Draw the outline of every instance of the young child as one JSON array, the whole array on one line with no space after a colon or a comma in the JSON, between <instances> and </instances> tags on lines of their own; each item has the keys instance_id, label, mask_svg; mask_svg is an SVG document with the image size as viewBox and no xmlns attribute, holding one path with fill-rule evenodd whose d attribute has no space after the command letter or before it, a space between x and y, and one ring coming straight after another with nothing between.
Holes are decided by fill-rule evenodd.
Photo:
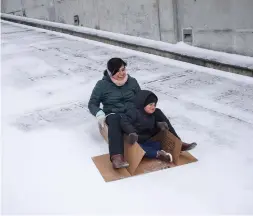
<instances>
[{"instance_id":1,"label":"young child","mask_svg":"<svg viewBox=\"0 0 253 216\"><path fill-rule=\"evenodd\" d=\"M136 97L136 109L132 109L128 111L123 115L121 115L121 126L124 132L129 135L128 140L130 144L134 144L137 141L146 153L145 156L149 158L156 158L164 161L171 162L173 161L172 155L169 153L162 150L161 143L159 142L152 141L149 139L161 130L167 130L169 125L165 122L157 122L154 114L156 110L156 105L158 101L157 96L153 92L146 90L141 90Z\"/></svg>"}]
</instances>

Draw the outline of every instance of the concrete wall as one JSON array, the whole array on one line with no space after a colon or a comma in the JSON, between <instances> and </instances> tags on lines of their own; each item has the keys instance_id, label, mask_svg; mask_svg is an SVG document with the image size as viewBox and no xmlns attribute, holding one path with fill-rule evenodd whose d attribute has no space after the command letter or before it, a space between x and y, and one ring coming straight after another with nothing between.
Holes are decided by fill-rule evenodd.
<instances>
[{"instance_id":1,"label":"concrete wall","mask_svg":"<svg viewBox=\"0 0 253 216\"><path fill-rule=\"evenodd\" d=\"M20 13L15 12L17 7L20 10L25 9L25 13L27 17L59 22L69 24L74 24L74 15L79 15L80 25L93 28L114 32L147 38L156 40L160 40L168 42L176 42L174 32L172 0L127 0L2 0L9 7L4 7L1 11L8 13L14 12L14 14L20 15ZM12 4L16 6L9 6Z\"/></svg>"},{"instance_id":2,"label":"concrete wall","mask_svg":"<svg viewBox=\"0 0 253 216\"><path fill-rule=\"evenodd\" d=\"M55 16L55 11L54 7L53 0L22 0L24 5L25 11L27 17L36 18L45 20L56 21Z\"/></svg>"},{"instance_id":3,"label":"concrete wall","mask_svg":"<svg viewBox=\"0 0 253 216\"><path fill-rule=\"evenodd\" d=\"M127 0L86 0L74 0L70 1L55 1L56 15L57 21L69 24L74 24L74 15L79 15L80 25L93 28L114 32L147 38L157 40L161 40L169 42L174 42L173 26L167 21L171 19L173 24L173 19L169 10L171 10L169 2L172 1L161 0L159 8L158 0ZM161 9L165 11L162 16L158 16ZM162 29L160 30L160 23Z\"/></svg>"},{"instance_id":4,"label":"concrete wall","mask_svg":"<svg viewBox=\"0 0 253 216\"><path fill-rule=\"evenodd\" d=\"M23 0L1 0L1 12L8 12L12 11L16 13L14 14L21 15L22 15L22 3L21 1Z\"/></svg>"},{"instance_id":5,"label":"concrete wall","mask_svg":"<svg viewBox=\"0 0 253 216\"><path fill-rule=\"evenodd\" d=\"M210 49L253 56L253 1L251 0L201 0L178 0L178 21L179 29L188 28L192 28L193 32L193 45ZM182 31L178 32L182 40Z\"/></svg>"},{"instance_id":6,"label":"concrete wall","mask_svg":"<svg viewBox=\"0 0 253 216\"><path fill-rule=\"evenodd\" d=\"M160 40L159 32L158 13L158 5L156 0L148 0L150 1L142 0L131 0L127 1L123 0L100 0L97 5L99 13L100 23L100 29L115 32L119 32L125 34L133 35L141 37L148 38L156 40Z\"/></svg>"},{"instance_id":7,"label":"concrete wall","mask_svg":"<svg viewBox=\"0 0 253 216\"><path fill-rule=\"evenodd\" d=\"M2 11L8 13L13 12L18 15L25 15L29 17L70 24L74 24L74 16L78 14L80 22L79 25L108 31L120 33L173 43L183 40L182 29L187 28L192 29L192 44L200 47L227 52L253 56L253 0L155 0L2 0Z\"/></svg>"},{"instance_id":8,"label":"concrete wall","mask_svg":"<svg viewBox=\"0 0 253 216\"><path fill-rule=\"evenodd\" d=\"M160 27L161 41L173 43L175 43L177 42L176 27L175 29L176 23L175 24L176 20L175 14L174 5L175 0L160 0L158 1L159 5L159 15Z\"/></svg>"},{"instance_id":9,"label":"concrete wall","mask_svg":"<svg viewBox=\"0 0 253 216\"><path fill-rule=\"evenodd\" d=\"M55 6L56 20L59 22L69 24L73 24L74 26L74 16L77 15L79 16L80 23L79 25L92 28L99 28L99 19L98 12L95 0L71 0L73 1L67 0L57 0L59 1L55 1Z\"/></svg>"}]
</instances>

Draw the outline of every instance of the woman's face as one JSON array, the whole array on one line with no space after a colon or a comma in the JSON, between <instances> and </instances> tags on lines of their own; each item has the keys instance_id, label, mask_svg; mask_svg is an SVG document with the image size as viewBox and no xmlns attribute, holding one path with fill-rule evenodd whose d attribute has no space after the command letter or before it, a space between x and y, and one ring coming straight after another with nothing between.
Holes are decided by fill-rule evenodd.
<instances>
[{"instance_id":1,"label":"woman's face","mask_svg":"<svg viewBox=\"0 0 253 216\"><path fill-rule=\"evenodd\" d=\"M122 65L119 70L116 74L112 76L113 78L120 81L120 80L124 80L124 79L126 76L126 69L124 65Z\"/></svg>"}]
</instances>

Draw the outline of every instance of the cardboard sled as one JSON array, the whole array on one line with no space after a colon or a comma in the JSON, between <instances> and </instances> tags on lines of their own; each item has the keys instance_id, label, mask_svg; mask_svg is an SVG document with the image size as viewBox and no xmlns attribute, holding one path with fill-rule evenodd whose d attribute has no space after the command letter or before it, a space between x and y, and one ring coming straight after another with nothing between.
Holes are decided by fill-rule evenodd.
<instances>
[{"instance_id":1,"label":"cardboard sled","mask_svg":"<svg viewBox=\"0 0 253 216\"><path fill-rule=\"evenodd\" d=\"M108 182L128 177L156 171L163 169L175 167L197 161L198 160L188 152L181 152L182 142L176 137L168 131L161 132L154 136L152 140L161 142L163 150L171 153L173 157L173 163L164 162L160 160L156 159L149 159L144 157L145 152L138 143L132 145L127 143L127 140L125 136L124 143L124 154L125 158L129 164L129 168L113 169L109 154L102 155L93 157L93 161L103 177L106 182ZM100 132L108 144L108 129L106 125L102 130L100 127Z\"/></svg>"}]
</instances>

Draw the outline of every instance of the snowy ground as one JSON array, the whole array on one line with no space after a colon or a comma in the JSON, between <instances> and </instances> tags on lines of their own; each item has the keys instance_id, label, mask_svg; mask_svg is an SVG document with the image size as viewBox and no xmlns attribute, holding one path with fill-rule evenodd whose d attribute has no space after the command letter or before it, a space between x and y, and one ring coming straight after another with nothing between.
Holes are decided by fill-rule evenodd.
<instances>
[{"instance_id":1,"label":"snowy ground","mask_svg":"<svg viewBox=\"0 0 253 216\"><path fill-rule=\"evenodd\" d=\"M252 139L253 129L253 78L221 72L138 52L60 34L2 22L2 39L1 43L2 53L2 146L2 210L4 214L116 214L184 214L211 213L253 214L253 143ZM90 157L108 152L107 145L99 135L95 118L88 113L87 104L91 91L97 80L101 78L108 59L114 56L123 57L128 63L128 72L138 80L142 88L151 89L160 97L159 105L169 118L184 141L196 141L200 145L191 153L198 158L200 162L180 167L156 172L109 183L105 183Z\"/></svg>"}]
</instances>

